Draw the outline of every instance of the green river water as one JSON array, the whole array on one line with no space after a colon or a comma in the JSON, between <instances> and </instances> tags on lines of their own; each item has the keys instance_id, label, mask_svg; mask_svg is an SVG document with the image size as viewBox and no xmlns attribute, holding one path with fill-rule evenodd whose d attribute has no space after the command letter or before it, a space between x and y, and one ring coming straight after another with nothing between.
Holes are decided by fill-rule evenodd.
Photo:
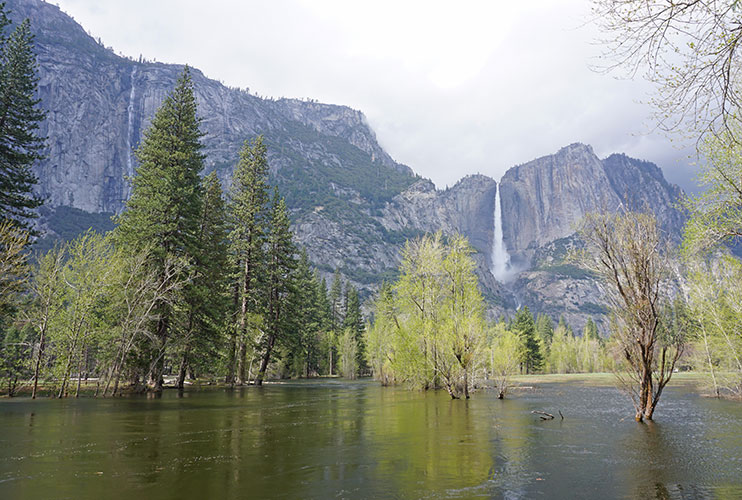
<instances>
[{"instance_id":1,"label":"green river water","mask_svg":"<svg viewBox=\"0 0 742 500\"><path fill-rule=\"evenodd\" d=\"M593 499L698 498L742 499L742 407L740 403L700 397L685 386L667 388L652 424L636 424L629 400L614 388L580 383L539 383L500 402L492 391L477 391L469 401L451 401L444 392L418 392L395 388L383 388L370 381L323 380L275 383L232 391L218 389L184 392L167 391L160 399L135 396L112 399L33 400L22 398L0 401L0 499L72 499L369 498L498 498ZM565 420L541 421L531 410L562 411Z\"/></svg>"}]
</instances>

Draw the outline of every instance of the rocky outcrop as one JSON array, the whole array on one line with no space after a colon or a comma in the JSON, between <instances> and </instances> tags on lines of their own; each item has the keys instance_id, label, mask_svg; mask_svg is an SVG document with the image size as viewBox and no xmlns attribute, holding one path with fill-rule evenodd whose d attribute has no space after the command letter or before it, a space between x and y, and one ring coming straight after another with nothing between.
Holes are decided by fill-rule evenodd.
<instances>
[{"instance_id":1,"label":"rocky outcrop","mask_svg":"<svg viewBox=\"0 0 742 500\"><path fill-rule=\"evenodd\" d=\"M577 223L590 211L613 211L622 208L653 211L668 232L678 235L683 225L683 216L676 206L681 196L681 188L667 183L657 165L616 154L602 160L597 157L590 146L577 143L561 149L556 154L540 158L508 170L501 180L504 240L510 252L527 267L536 249L551 241L567 236L575 232Z\"/></svg>"}]
</instances>

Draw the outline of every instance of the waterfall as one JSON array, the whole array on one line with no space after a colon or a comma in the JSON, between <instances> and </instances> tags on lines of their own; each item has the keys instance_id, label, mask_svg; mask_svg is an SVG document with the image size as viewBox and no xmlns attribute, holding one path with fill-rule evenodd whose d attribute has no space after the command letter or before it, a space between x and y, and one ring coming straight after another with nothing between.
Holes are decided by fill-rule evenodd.
<instances>
[{"instance_id":1,"label":"waterfall","mask_svg":"<svg viewBox=\"0 0 742 500\"><path fill-rule=\"evenodd\" d=\"M494 213L494 234L491 255L491 272L497 281L504 282L508 281L512 277L511 268L510 257L503 239L502 220L502 212L500 192L501 185L498 181L496 191Z\"/></svg>"},{"instance_id":2,"label":"waterfall","mask_svg":"<svg viewBox=\"0 0 742 500\"><path fill-rule=\"evenodd\" d=\"M134 110L135 88L135 79L137 70L137 66L133 65L130 77L131 86L127 108L128 118L126 142L126 175L130 180L134 176L132 138L134 131ZM130 181L127 181L128 187L130 189Z\"/></svg>"}]
</instances>

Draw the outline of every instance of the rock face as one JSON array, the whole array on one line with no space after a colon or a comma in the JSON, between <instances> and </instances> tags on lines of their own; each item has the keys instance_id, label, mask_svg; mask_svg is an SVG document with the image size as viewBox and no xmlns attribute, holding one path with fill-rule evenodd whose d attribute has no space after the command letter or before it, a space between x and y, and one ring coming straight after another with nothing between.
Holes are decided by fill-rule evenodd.
<instances>
[{"instance_id":1,"label":"rock face","mask_svg":"<svg viewBox=\"0 0 742 500\"><path fill-rule=\"evenodd\" d=\"M501 193L503 208L503 226L504 240L510 252L519 260L529 262L536 249L549 242L574 233L577 223L586 213L603 210L613 211L623 207L635 210L647 209L655 213L666 230L677 235L683 226L683 217L675 206L682 193L677 186L669 185L656 165L617 154L600 161L590 146L577 143L563 148L553 155L543 157L508 170L501 180Z\"/></svg>"},{"instance_id":2,"label":"rock face","mask_svg":"<svg viewBox=\"0 0 742 500\"><path fill-rule=\"evenodd\" d=\"M48 138L48 160L38 165L39 187L49 206L69 205L91 212L119 212L129 193L129 186L125 178L133 175L137 164L133 152L156 110L182 70L182 66L136 61L118 56L95 41L77 24L57 7L38 0L12 0L6 4L14 20L29 18L36 38L42 105L49 112L41 130ZM381 172L390 169L401 176L412 179L411 169L393 161L378 144L362 113L346 107L287 99L275 100L263 99L242 90L228 88L216 81L208 79L199 70L192 70L203 131L208 171L216 169L225 180L244 140L259 134L265 135L270 148L270 160L275 172L283 166L295 166L297 156L304 165L308 159L341 169L344 158L343 147L352 147L356 157L352 161L378 166ZM333 147L333 142L340 139L342 147ZM317 135L325 144L314 143Z\"/></svg>"},{"instance_id":3,"label":"rock face","mask_svg":"<svg viewBox=\"0 0 742 500\"><path fill-rule=\"evenodd\" d=\"M498 186L493 179L480 175L467 176L450 189L437 191L432 183L415 175L409 168L394 161L379 145L362 112L345 107L291 99L266 100L244 90L229 88L191 69L205 136L206 171L216 170L226 186L243 141L262 133L268 147L272 182L279 186L291 211L296 238L317 268L327 276L337 268L367 296L385 279L394 279L404 241L429 231L466 235L474 248L481 286L492 315L511 314L521 303L555 318L562 314L579 330L589 316L602 316L601 287L592 276L562 263L566 250L575 244L574 227L586 212L623 206L654 210L667 232L678 235L684 219L674 205L682 194L677 186L669 185L656 165L616 154L601 161L589 146L574 143L551 155L509 169ZM8 0L13 20L29 17L36 36L42 105L49 112L41 130L48 139L47 159L38 164L39 190L47 199L42 226L52 229L81 210L94 214L120 212L129 194L128 178L135 174L137 163L133 153L155 112L183 69L179 66L127 59L102 46L58 8L39 0ZM496 189L501 189L503 241L521 271L506 287L491 275Z\"/></svg>"}]
</instances>

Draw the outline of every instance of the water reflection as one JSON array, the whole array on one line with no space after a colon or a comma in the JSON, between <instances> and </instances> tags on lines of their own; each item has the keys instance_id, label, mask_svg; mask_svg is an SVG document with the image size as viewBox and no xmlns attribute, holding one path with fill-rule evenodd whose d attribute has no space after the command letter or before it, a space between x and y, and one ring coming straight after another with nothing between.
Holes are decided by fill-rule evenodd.
<instances>
[{"instance_id":1,"label":"water reflection","mask_svg":"<svg viewBox=\"0 0 742 500\"><path fill-rule=\"evenodd\" d=\"M737 403L703 399L679 387L668 391L655 424L639 425L630 418L631 410L625 398L613 388L546 384L503 401L484 391L469 401L452 401L443 393L426 393L379 387L371 382L308 381L231 390L168 392L160 399L136 397L105 400L49 401L11 400L0 404L0 498L331 498L742 498L742 407ZM565 420L542 421L530 411L564 412Z\"/></svg>"}]
</instances>

